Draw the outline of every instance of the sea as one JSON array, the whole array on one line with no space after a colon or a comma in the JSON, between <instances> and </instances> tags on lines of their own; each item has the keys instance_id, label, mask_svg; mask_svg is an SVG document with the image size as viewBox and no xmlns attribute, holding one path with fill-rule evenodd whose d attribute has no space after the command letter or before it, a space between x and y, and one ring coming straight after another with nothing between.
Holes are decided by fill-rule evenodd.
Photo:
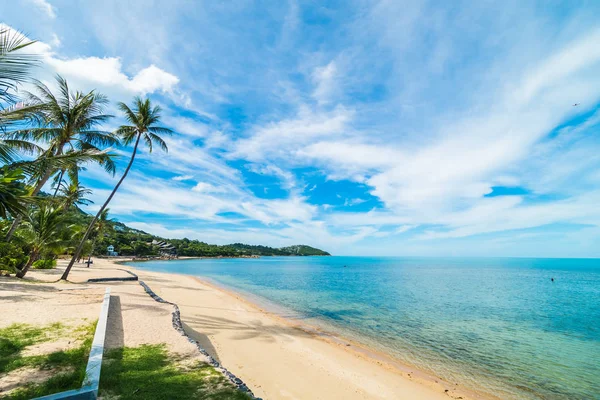
<instances>
[{"instance_id":1,"label":"sea","mask_svg":"<svg viewBox=\"0 0 600 400\"><path fill-rule=\"evenodd\" d=\"M254 259L198 259L129 263L139 269L194 275L277 306L280 311L337 335L353 340L406 364L460 386L491 394L502 399L600 399L600 259L351 257L334 256L330 257L265 257Z\"/></svg>"}]
</instances>

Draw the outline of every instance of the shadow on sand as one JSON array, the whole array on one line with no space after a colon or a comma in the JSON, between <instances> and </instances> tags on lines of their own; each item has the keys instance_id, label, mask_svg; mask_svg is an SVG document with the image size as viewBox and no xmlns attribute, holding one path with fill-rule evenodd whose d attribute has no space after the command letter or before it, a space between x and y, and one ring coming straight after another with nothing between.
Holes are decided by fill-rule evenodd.
<instances>
[{"instance_id":1,"label":"shadow on sand","mask_svg":"<svg viewBox=\"0 0 600 400\"><path fill-rule=\"evenodd\" d=\"M111 295L107 323L106 348L119 348L124 346L124 333L122 311L120 296L115 295Z\"/></svg>"}]
</instances>

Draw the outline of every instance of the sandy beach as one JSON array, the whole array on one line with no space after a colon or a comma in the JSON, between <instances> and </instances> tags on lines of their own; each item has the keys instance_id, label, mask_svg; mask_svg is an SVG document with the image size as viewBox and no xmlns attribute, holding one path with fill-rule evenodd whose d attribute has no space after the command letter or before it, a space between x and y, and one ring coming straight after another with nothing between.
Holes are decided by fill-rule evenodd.
<instances>
[{"instance_id":1,"label":"sandy beach","mask_svg":"<svg viewBox=\"0 0 600 400\"><path fill-rule=\"evenodd\" d=\"M110 286L117 301L112 301L107 337L108 347L133 346L145 343L166 343L171 350L191 358L203 356L171 327L171 305L155 303L137 282L86 283L89 278L127 276L126 270L133 271L159 295L166 300L178 304L186 332L201 343L208 353L246 383L256 396L269 399L474 399L483 397L461 390L455 385L427 376L407 367L401 368L382 357L374 357L363 348L345 340L326 336L264 310L237 294L191 276L150 272L118 264L111 260L96 259L91 269L78 265L70 277L71 283L55 283L27 285L0 280L1 291L0 304L9 303L14 296L29 296L27 300L14 303L15 312L2 318L0 325L5 326L13 322L46 323L64 320L67 314L72 318L95 318L104 286ZM56 270L31 272L29 279L48 281L57 279L65 264L61 262ZM60 307L49 306L48 312L38 313L32 311L56 302L63 303Z\"/></svg>"}]
</instances>

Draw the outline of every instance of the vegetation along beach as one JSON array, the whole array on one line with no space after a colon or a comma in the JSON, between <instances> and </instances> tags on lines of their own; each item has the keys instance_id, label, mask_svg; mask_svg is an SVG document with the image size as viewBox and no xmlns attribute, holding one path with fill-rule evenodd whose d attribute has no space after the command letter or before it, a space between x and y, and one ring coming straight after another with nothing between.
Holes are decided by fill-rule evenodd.
<instances>
[{"instance_id":1,"label":"vegetation along beach","mask_svg":"<svg viewBox=\"0 0 600 400\"><path fill-rule=\"evenodd\" d=\"M68 0L22 0L0 3L0 399L403 400L600 400L600 22L600 2L586 2L365 1L167 2L121 1L79 2L75 8Z\"/></svg>"}]
</instances>

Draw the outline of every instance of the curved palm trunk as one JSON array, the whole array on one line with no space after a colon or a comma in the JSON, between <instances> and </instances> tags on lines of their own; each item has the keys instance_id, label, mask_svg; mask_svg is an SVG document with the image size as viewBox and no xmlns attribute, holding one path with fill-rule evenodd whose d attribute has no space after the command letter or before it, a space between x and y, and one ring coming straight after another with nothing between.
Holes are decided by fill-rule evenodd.
<instances>
[{"instance_id":1,"label":"curved palm trunk","mask_svg":"<svg viewBox=\"0 0 600 400\"><path fill-rule=\"evenodd\" d=\"M127 167L123 175L114 188L110 195L100 209L93 219L90 223L81 240L70 262L65 271L61 277L61 280L66 280L75 262L81 254L85 241L91 232L93 228L95 223L101 214L106 208L127 175L134 161L141 136L141 133L139 133L133 150L131 158Z\"/></svg>"},{"instance_id":2,"label":"curved palm trunk","mask_svg":"<svg viewBox=\"0 0 600 400\"><path fill-rule=\"evenodd\" d=\"M38 182L30 196L33 197L37 195L48 180L52 175L53 171L49 170L44 175ZM8 243L11 240L16 230L22 221L23 217L19 215L15 217L7 234L5 239Z\"/></svg>"},{"instance_id":3,"label":"curved palm trunk","mask_svg":"<svg viewBox=\"0 0 600 400\"><path fill-rule=\"evenodd\" d=\"M53 197L56 197L59 190L64 176L65 171L63 168L60 173L60 177L59 179L53 195Z\"/></svg>"},{"instance_id":4,"label":"curved palm trunk","mask_svg":"<svg viewBox=\"0 0 600 400\"><path fill-rule=\"evenodd\" d=\"M39 251L35 250L33 250L30 256L28 261L24 267L16 273L16 277L19 278L23 278L26 274L32 265L37 259L39 255Z\"/></svg>"}]
</instances>

